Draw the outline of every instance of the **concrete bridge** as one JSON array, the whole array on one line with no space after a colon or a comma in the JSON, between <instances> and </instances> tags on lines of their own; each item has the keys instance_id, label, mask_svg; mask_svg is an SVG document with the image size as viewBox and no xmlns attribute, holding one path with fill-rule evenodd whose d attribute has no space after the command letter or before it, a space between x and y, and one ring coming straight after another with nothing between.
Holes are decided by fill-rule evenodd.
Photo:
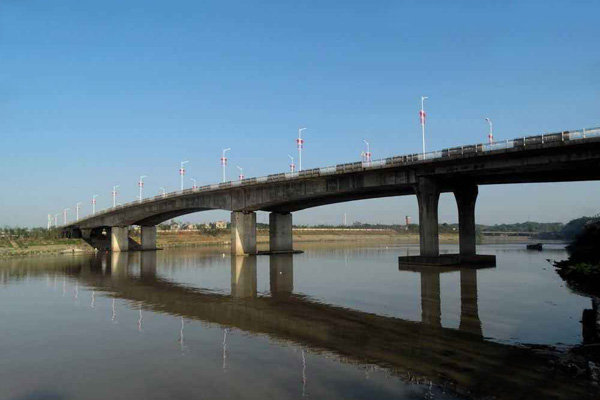
<instances>
[{"instance_id":1,"label":"concrete bridge","mask_svg":"<svg viewBox=\"0 0 600 400\"><path fill-rule=\"evenodd\" d=\"M475 230L475 207L479 185L600 180L600 128L525 137L492 144L481 144L457 147L429 153L398 156L370 162L360 162L306 170L296 173L284 173L217 184L167 194L115 207L79 220L63 227L64 236L82 237L96 247L109 249L115 252L130 250L128 228L133 225L141 225L141 250L156 249L156 225L172 218L191 213L208 210L231 210L231 252L235 255L256 254L256 210L270 212L270 250L275 253L293 251L292 212L328 204L364 199L410 195L416 195L418 199L421 261L436 260L439 256L438 223L438 204L440 193L452 192L456 198L459 218L460 252L458 262L467 261L476 255Z\"/></svg>"}]
</instances>

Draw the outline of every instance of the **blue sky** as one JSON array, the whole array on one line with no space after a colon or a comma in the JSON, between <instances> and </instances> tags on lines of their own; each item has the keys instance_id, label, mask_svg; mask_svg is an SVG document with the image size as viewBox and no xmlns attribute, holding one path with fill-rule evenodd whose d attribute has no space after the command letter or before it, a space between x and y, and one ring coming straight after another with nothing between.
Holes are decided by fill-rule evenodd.
<instances>
[{"instance_id":1,"label":"blue sky","mask_svg":"<svg viewBox=\"0 0 600 400\"><path fill-rule=\"evenodd\" d=\"M112 185L120 185L119 203L135 199L139 175L146 175L146 195L157 194L161 186L173 191L179 186L178 163L188 159L186 185L192 176L201 185L220 181L220 150L231 146L229 176L237 175L236 165L242 166L247 177L285 171L288 165L287 154L296 154L294 141L298 128L306 125L303 167L308 168L358 160L365 138L370 141L374 158L420 151L421 141L418 113L421 95L428 95L427 148L431 150L486 140L487 126L484 117L492 118L497 140L561 130L600 126L600 49L597 17L600 13L600 2L516 1L491 2L365 1L201 1L148 2L139 0L98 2L23 0L0 0L0 225L45 225L47 216L83 201L82 215L91 211L91 195L98 194L98 209L109 207ZM561 221L600 211L598 182L482 187L477 208L478 222ZM417 221L417 204L414 196L347 203L298 212L296 223L340 222L345 211L349 221L400 222L408 213ZM440 207L440 219L446 223L458 220L453 197L444 194ZM212 212L188 217L192 222L228 218L226 212Z\"/></svg>"}]
</instances>

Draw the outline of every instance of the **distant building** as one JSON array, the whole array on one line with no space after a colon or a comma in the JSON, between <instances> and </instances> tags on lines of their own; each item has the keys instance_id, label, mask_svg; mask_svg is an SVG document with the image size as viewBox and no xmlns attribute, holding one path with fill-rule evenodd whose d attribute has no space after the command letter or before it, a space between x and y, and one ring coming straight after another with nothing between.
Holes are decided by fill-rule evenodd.
<instances>
[{"instance_id":1,"label":"distant building","mask_svg":"<svg viewBox=\"0 0 600 400\"><path fill-rule=\"evenodd\" d=\"M223 221L216 221L214 225L216 229L226 229L227 227L227 222Z\"/></svg>"}]
</instances>

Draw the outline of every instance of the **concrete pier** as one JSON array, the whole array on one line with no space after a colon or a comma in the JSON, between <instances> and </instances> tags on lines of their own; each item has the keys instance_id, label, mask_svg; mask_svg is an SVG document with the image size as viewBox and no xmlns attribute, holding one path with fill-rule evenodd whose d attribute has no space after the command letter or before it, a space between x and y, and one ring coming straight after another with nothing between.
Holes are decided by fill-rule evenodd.
<instances>
[{"instance_id":1,"label":"concrete pier","mask_svg":"<svg viewBox=\"0 0 600 400\"><path fill-rule=\"evenodd\" d=\"M293 251L292 217L292 213L277 213L273 212L269 214L269 228L270 248L270 252L289 252Z\"/></svg>"},{"instance_id":2,"label":"concrete pier","mask_svg":"<svg viewBox=\"0 0 600 400\"><path fill-rule=\"evenodd\" d=\"M141 226L141 250L156 250L157 246L157 226Z\"/></svg>"},{"instance_id":3,"label":"concrete pier","mask_svg":"<svg viewBox=\"0 0 600 400\"><path fill-rule=\"evenodd\" d=\"M416 192L418 200L419 214L420 253L420 256L429 257L439 257L438 217L438 207L440 192L437 182L430 178L419 178L419 182L416 186Z\"/></svg>"},{"instance_id":4,"label":"concrete pier","mask_svg":"<svg viewBox=\"0 0 600 400\"><path fill-rule=\"evenodd\" d=\"M474 256L476 253L476 237L475 214L475 208L478 191L478 187L475 185L465 185L457 187L454 191L454 195L456 199L458 209L459 225L459 251L461 256Z\"/></svg>"},{"instance_id":5,"label":"concrete pier","mask_svg":"<svg viewBox=\"0 0 600 400\"><path fill-rule=\"evenodd\" d=\"M125 252L129 250L129 243L128 228L127 226L123 227L119 227L115 226L116 227L111 227L111 252Z\"/></svg>"},{"instance_id":6,"label":"concrete pier","mask_svg":"<svg viewBox=\"0 0 600 400\"><path fill-rule=\"evenodd\" d=\"M240 299L245 298L257 298L257 260L256 256L251 256L247 257L241 256L231 256L231 297Z\"/></svg>"},{"instance_id":7,"label":"concrete pier","mask_svg":"<svg viewBox=\"0 0 600 400\"><path fill-rule=\"evenodd\" d=\"M233 256L248 255L253 255L257 253L256 240L256 212L239 212L235 211L231 213L231 253Z\"/></svg>"},{"instance_id":8,"label":"concrete pier","mask_svg":"<svg viewBox=\"0 0 600 400\"><path fill-rule=\"evenodd\" d=\"M270 256L270 288L271 296L275 298L280 298L289 297L293 291L293 254L276 254Z\"/></svg>"}]
</instances>

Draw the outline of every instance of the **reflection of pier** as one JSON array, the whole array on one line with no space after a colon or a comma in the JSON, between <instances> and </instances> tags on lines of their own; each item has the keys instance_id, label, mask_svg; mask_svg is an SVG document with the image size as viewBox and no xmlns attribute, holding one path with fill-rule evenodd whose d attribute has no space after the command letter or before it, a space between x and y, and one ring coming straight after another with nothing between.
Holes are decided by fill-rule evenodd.
<instances>
[{"instance_id":1,"label":"reflection of pier","mask_svg":"<svg viewBox=\"0 0 600 400\"><path fill-rule=\"evenodd\" d=\"M459 330L443 328L440 321L440 274L448 271L442 269L421 271L423 316L422 322L412 322L315 302L293 292L293 257L289 255L274 255L270 257L270 280L271 296L257 296L256 257L231 257L231 296L197 288L191 288L161 278L157 273L155 252L145 252L140 255L139 275L137 271L138 265L119 255L110 258L82 259L78 268L73 268L70 273L78 275L82 281L97 291L102 291L116 297L143 304L144 309L178 315L188 320L201 320L268 336L275 339L295 342L309 348L331 352L347 362L376 364L389 368L396 373L411 379L420 378L473 394L492 395L501 398L513 398L515 393L525 393L534 398L579 398L584 396L586 388L582 383L557 371L548 369L546 359L522 348L486 341L482 337L477 305L477 270L461 270L461 321Z\"/></svg>"},{"instance_id":2,"label":"reflection of pier","mask_svg":"<svg viewBox=\"0 0 600 400\"><path fill-rule=\"evenodd\" d=\"M414 268L404 267L400 267L401 270L416 272L420 273L421 281L421 293L422 323L436 327L441 327L441 301L440 278L441 274L451 272L460 272L461 308L459 330L466 332L482 337L482 328L478 310L477 270L471 267L467 268L453 267L423 267Z\"/></svg>"}]
</instances>

